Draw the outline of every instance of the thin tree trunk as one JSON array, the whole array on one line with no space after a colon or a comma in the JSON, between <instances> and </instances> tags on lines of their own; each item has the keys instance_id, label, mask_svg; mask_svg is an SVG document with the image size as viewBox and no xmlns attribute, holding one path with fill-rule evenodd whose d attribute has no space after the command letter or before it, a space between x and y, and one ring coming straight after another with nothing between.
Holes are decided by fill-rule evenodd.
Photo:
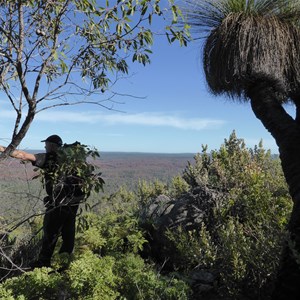
<instances>
[{"instance_id":1,"label":"thin tree trunk","mask_svg":"<svg viewBox=\"0 0 300 300\"><path fill-rule=\"evenodd\" d=\"M260 81L257 85L248 91L249 98L250 96L252 109L256 116L275 139L279 149L280 157L283 170L286 180L289 186L290 193L294 203L292 213L288 224L289 238L285 242L282 253L281 262L278 272L274 290L272 296L271 300L296 300L300 299L300 266L297 262L297 252L299 256L298 263L300 258L300 129L299 125L284 109L281 104L281 100L283 95L279 93L275 86L270 85L270 82L266 82Z\"/></svg>"},{"instance_id":2,"label":"thin tree trunk","mask_svg":"<svg viewBox=\"0 0 300 300\"><path fill-rule=\"evenodd\" d=\"M0 161L6 159L7 156L18 147L25 136L30 127L31 124L35 116L35 106L29 108L27 115L20 129L17 133L13 135L11 143L7 146L5 152L1 155L0 156Z\"/></svg>"}]
</instances>

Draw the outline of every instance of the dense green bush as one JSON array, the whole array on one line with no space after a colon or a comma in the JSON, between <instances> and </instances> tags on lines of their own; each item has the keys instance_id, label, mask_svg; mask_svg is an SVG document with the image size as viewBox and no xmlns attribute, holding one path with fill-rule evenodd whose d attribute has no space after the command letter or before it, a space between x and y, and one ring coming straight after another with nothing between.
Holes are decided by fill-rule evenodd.
<instances>
[{"instance_id":1,"label":"dense green bush","mask_svg":"<svg viewBox=\"0 0 300 300\"><path fill-rule=\"evenodd\" d=\"M78 229L78 232L76 240L76 245L87 247L95 253L98 253L102 255L113 255L117 253L129 252L136 253L142 249L143 245L146 241L141 230L138 227L138 220L132 214L122 213L110 212L105 214L99 215L92 213L84 214L79 220L81 225Z\"/></svg>"},{"instance_id":2,"label":"dense green bush","mask_svg":"<svg viewBox=\"0 0 300 300\"><path fill-rule=\"evenodd\" d=\"M196 267L200 269L209 269L219 276L218 292L223 296L230 296L233 300L241 294L245 294L255 299L261 299L269 293L268 285L271 283L278 265L283 241L286 236L285 227L288 221L292 203L281 169L279 159L263 149L262 143L253 149L247 149L242 139L238 139L234 132L219 150L207 154L207 147L203 147L203 153L195 156L195 164L190 163L184 171L183 177L192 188L203 184L213 189L223 191L226 198L221 207L214 207L215 223L213 227L202 224L202 228L198 231L187 232L180 228L167 234L172 246L177 251L174 257L178 257L174 263L180 270L187 271Z\"/></svg>"},{"instance_id":3,"label":"dense green bush","mask_svg":"<svg viewBox=\"0 0 300 300\"><path fill-rule=\"evenodd\" d=\"M69 283L68 292L72 295L72 299L96 299L111 300L116 299L119 294L116 289L116 284L118 279L117 275L115 275L113 270L115 262L114 258L109 256L101 257L94 254L90 251L86 251L73 261L67 271L66 278Z\"/></svg>"},{"instance_id":4,"label":"dense green bush","mask_svg":"<svg viewBox=\"0 0 300 300\"><path fill-rule=\"evenodd\" d=\"M136 216L126 210L121 211L117 204L117 212L112 209L99 215L91 212L83 214L79 219L75 251L73 256L55 254L52 263L54 269L46 268L37 269L6 280L0 286L0 299L29 299L57 299L65 297L72 300L83 299L107 300L120 299L187 299L190 290L187 284L183 281L171 276L164 276L159 273L154 264L145 262L138 254L146 241L142 232L138 227ZM66 271L62 272L57 271L66 267Z\"/></svg>"},{"instance_id":5,"label":"dense green bush","mask_svg":"<svg viewBox=\"0 0 300 300\"><path fill-rule=\"evenodd\" d=\"M61 273L48 268L40 268L17 277L10 278L0 285L0 300L7 300L13 299L22 300L29 300L37 299L41 300L62 299L70 299L74 300L85 299L103 300L124 299L134 299L138 300L147 299L164 299L169 300L188 299L190 289L186 283L173 277L160 275L154 265L145 263L141 257L135 254L131 253L125 255L121 254L113 256L99 256L86 248L73 257L66 271Z\"/></svg>"},{"instance_id":6,"label":"dense green bush","mask_svg":"<svg viewBox=\"0 0 300 300\"><path fill-rule=\"evenodd\" d=\"M41 269L36 269L32 272L26 273L18 277L14 277L7 280L2 284L0 286L0 299L4 300L6 296L11 296L11 299L46 299L57 299L58 294L62 287L61 275L57 273L53 273L50 277L46 268L39 268Z\"/></svg>"},{"instance_id":7,"label":"dense green bush","mask_svg":"<svg viewBox=\"0 0 300 300\"><path fill-rule=\"evenodd\" d=\"M17 277L6 280L0 287L0 299L4 300L7 295L15 297L14 299L36 299L43 300L58 299L64 296L70 299L116 299L118 293L115 289L117 277L113 273L114 259L110 257L99 258L88 250L74 260L70 265L68 269L65 273L54 272L47 268L40 268Z\"/></svg>"},{"instance_id":8,"label":"dense green bush","mask_svg":"<svg viewBox=\"0 0 300 300\"><path fill-rule=\"evenodd\" d=\"M163 276L156 271L154 266L145 263L143 259L133 254L123 255L117 262L117 272L120 277L119 286L119 290L125 299L170 299L179 300L188 299L189 291L188 285L182 281L177 279L171 275L167 276Z\"/></svg>"},{"instance_id":9,"label":"dense green bush","mask_svg":"<svg viewBox=\"0 0 300 300\"><path fill-rule=\"evenodd\" d=\"M138 201L140 205L144 205L151 199L163 194L169 194L168 186L162 182L158 180L153 181L155 182L150 182L150 183L143 180L141 180L138 185L136 194Z\"/></svg>"}]
</instances>

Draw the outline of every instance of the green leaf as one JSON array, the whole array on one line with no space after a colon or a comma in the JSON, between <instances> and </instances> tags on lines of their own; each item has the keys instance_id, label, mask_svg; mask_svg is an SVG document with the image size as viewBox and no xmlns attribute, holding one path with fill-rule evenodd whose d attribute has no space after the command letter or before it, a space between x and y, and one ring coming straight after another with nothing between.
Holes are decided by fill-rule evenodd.
<instances>
[{"instance_id":1,"label":"green leaf","mask_svg":"<svg viewBox=\"0 0 300 300\"><path fill-rule=\"evenodd\" d=\"M60 65L62 74L64 74L68 71L68 67L66 63L61 59L60 60Z\"/></svg>"},{"instance_id":2,"label":"green leaf","mask_svg":"<svg viewBox=\"0 0 300 300\"><path fill-rule=\"evenodd\" d=\"M177 10L177 6L173 5L171 8L172 10L173 18L173 22L176 23L177 23L178 19Z\"/></svg>"},{"instance_id":3,"label":"green leaf","mask_svg":"<svg viewBox=\"0 0 300 300\"><path fill-rule=\"evenodd\" d=\"M55 49L53 52L53 56L54 60L57 60L58 58L58 53Z\"/></svg>"},{"instance_id":4,"label":"green leaf","mask_svg":"<svg viewBox=\"0 0 300 300\"><path fill-rule=\"evenodd\" d=\"M148 5L144 5L142 8L141 12L141 16L144 16L146 14L148 7Z\"/></svg>"}]
</instances>

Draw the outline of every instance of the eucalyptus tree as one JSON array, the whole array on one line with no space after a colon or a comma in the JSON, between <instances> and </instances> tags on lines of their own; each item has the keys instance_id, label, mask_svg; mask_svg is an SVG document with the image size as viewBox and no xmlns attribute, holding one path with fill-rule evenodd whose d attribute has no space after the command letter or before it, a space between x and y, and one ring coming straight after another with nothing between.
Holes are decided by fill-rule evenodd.
<instances>
[{"instance_id":1,"label":"eucalyptus tree","mask_svg":"<svg viewBox=\"0 0 300 300\"><path fill-rule=\"evenodd\" d=\"M181 17L181 13L173 1L147 0L41 0L6 0L0 2L0 88L2 101L8 101L15 113L15 120L9 145L6 150L6 154L18 146L26 134L36 114L43 110L57 106L87 103L106 107L111 109L117 95L113 88L116 82L129 73L129 61L135 61L145 65L150 62L151 47L155 32L152 28L152 23L164 24L157 33L166 35L170 42L177 40L182 44L187 44L187 31L176 27L176 23Z\"/></svg>"},{"instance_id":2,"label":"eucalyptus tree","mask_svg":"<svg viewBox=\"0 0 300 300\"><path fill-rule=\"evenodd\" d=\"M294 0L187 0L185 7L187 18L187 22L191 27L191 32L200 33L205 40L203 52L203 63L207 83L212 93L218 95L223 94L240 101L250 101L253 112L275 139L278 146L283 170L288 184L293 202L293 210L288 226L290 236L282 254L282 263L279 269L277 284L272 299L298 299L300 292L300 267L299 263L300 251L300 128L300 32L299 24L300 10L300 1ZM288 114L284 106L288 101L296 106L296 116L294 117Z\"/></svg>"}]
</instances>

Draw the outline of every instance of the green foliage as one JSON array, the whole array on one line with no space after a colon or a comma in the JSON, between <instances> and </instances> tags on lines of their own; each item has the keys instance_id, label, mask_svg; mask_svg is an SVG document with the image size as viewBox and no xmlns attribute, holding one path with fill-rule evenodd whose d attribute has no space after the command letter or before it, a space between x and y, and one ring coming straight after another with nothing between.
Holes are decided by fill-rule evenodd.
<instances>
[{"instance_id":1,"label":"green foliage","mask_svg":"<svg viewBox=\"0 0 300 300\"><path fill-rule=\"evenodd\" d=\"M78 30L78 34L82 36L87 41L82 48L85 52L86 44L91 46L88 52L80 59L80 63L84 66L84 71L81 75L94 78L93 83L95 87L107 87L108 82L107 71L117 70L127 74L128 66L125 58L121 58L119 51L122 50L125 54L132 53L132 61L136 61L145 65L150 62L149 54L151 54L150 46L153 44L153 33L147 25L151 25L153 17L164 16L164 10L162 9L160 1L153 1L149 0L141 1L136 1L128 0L126 1L119 1L112 3L108 1L100 7L89 5L83 8L81 4L77 4L81 11L88 10L88 22L85 23L82 30ZM174 26L177 22L178 18L182 17L180 10L172 2L171 6L177 9L173 11L172 18L172 25L165 28L172 37L170 41L178 40L182 44L186 45L187 40L184 32ZM91 21L91 16L95 16L95 19L100 20L100 22ZM86 66L94 66L88 68Z\"/></svg>"},{"instance_id":2,"label":"green foliage","mask_svg":"<svg viewBox=\"0 0 300 300\"><path fill-rule=\"evenodd\" d=\"M117 191L110 195L105 197L100 201L106 200L107 202L106 204L110 206L110 210L118 212L130 211L134 210L137 204L137 200L134 192L129 190L126 186L121 186Z\"/></svg>"},{"instance_id":3,"label":"green foliage","mask_svg":"<svg viewBox=\"0 0 300 300\"><path fill-rule=\"evenodd\" d=\"M72 295L72 299L96 299L111 300L116 299L119 294L115 288L118 277L114 274L113 269L115 263L115 259L108 256L101 258L89 251L84 252L79 258L73 261L67 271L67 276L70 282L70 291Z\"/></svg>"},{"instance_id":4,"label":"green foliage","mask_svg":"<svg viewBox=\"0 0 300 300\"><path fill-rule=\"evenodd\" d=\"M208 177L207 170L210 159L209 155L206 153L207 147L203 147L203 151L201 156L198 152L194 157L194 161L195 159L194 165L190 162L188 162L188 166L185 169L183 173L183 178L187 183L192 188L202 184L207 184L208 182Z\"/></svg>"},{"instance_id":5,"label":"green foliage","mask_svg":"<svg viewBox=\"0 0 300 300\"><path fill-rule=\"evenodd\" d=\"M2 284L0 286L0 295L13 295L14 299L39 299L44 300L49 299L56 299L62 286L61 275L57 274L54 274L51 276L48 275L49 269L45 268L39 268L41 269L36 269L32 272L27 273L21 276L12 278L7 280ZM6 298L0 298L1 300Z\"/></svg>"},{"instance_id":6,"label":"green foliage","mask_svg":"<svg viewBox=\"0 0 300 300\"><path fill-rule=\"evenodd\" d=\"M268 285L274 278L279 261L283 241L286 235L285 231L277 228L271 228L272 224L241 224L238 219L231 218L220 228L219 236L223 247L218 247L219 255L219 265L221 281L220 292L236 297L242 292L253 293L253 297L258 297L258 295L269 292Z\"/></svg>"},{"instance_id":7,"label":"green foliage","mask_svg":"<svg viewBox=\"0 0 300 300\"><path fill-rule=\"evenodd\" d=\"M25 300L24 296L19 296L15 298L13 295L12 290L7 290L3 288L2 287L0 284L0 299L3 300Z\"/></svg>"},{"instance_id":8,"label":"green foliage","mask_svg":"<svg viewBox=\"0 0 300 300\"><path fill-rule=\"evenodd\" d=\"M189 190L190 187L188 183L180 176L177 176L173 177L170 187L170 194L173 198L177 198L178 197L183 193Z\"/></svg>"},{"instance_id":9,"label":"green foliage","mask_svg":"<svg viewBox=\"0 0 300 300\"><path fill-rule=\"evenodd\" d=\"M69 1L68 3L58 0L49 2L23 1L19 3L12 1L8 1L0 6L1 13L3 17L0 23L1 33L1 46L2 60L10 63L14 66L11 59L19 50L12 46L12 38L27 38L23 42L27 66L26 73L33 73L38 70L30 67L36 65L34 61L37 54L40 58L39 75L45 75L48 82L52 82L56 79L62 78L61 83L69 83L68 75L79 69L82 77L90 80L95 89L106 89L110 82L110 73L128 73L128 57L144 65L150 62L149 56L152 52L150 48L153 43L153 31L151 27L153 19L170 17L163 30L167 32L171 43L177 39L182 45L186 45L188 37L187 27L183 30L176 25L182 17L182 13L173 1L169 1L167 8L160 0L156 1L149 0L139 1L130 0L122 1L107 1L99 3L95 1ZM23 26L25 36L20 36L17 27L9 27L10 22L17 23ZM7 78L15 78L19 75L14 68L8 71ZM28 19L22 19L23 15L17 14L20 9ZM72 46L74 51L69 51Z\"/></svg>"},{"instance_id":10,"label":"green foliage","mask_svg":"<svg viewBox=\"0 0 300 300\"><path fill-rule=\"evenodd\" d=\"M168 190L167 185L162 182L158 180L153 181L155 182L150 183L143 180L141 181L140 181L138 185L136 194L139 201L142 205L145 204L151 199L163 194L169 194Z\"/></svg>"},{"instance_id":11,"label":"green foliage","mask_svg":"<svg viewBox=\"0 0 300 300\"><path fill-rule=\"evenodd\" d=\"M205 185L223 192L224 196L223 204L214 208L215 224L202 224L201 230L190 232L179 228L175 231L169 231L167 235L171 243L176 250L172 258L177 268L188 270L195 267L207 269L218 270L220 278L219 292L223 295L230 295L233 299L242 293L251 294L256 298L275 276L281 251L282 243L286 236L285 228L292 208L292 204L282 172L279 159L272 156L270 152L263 149L262 143L253 149L247 149L243 140L236 137L234 131L219 150L212 151L209 156L205 146L203 153L195 156L195 165L189 164L184 172L183 177L192 187L199 185Z\"/></svg>"},{"instance_id":12,"label":"green foliage","mask_svg":"<svg viewBox=\"0 0 300 300\"><path fill-rule=\"evenodd\" d=\"M204 268L210 268L215 266L216 260L218 256L218 247L214 243L209 231L206 228L205 224L202 224L200 231L192 230L188 231L184 230L181 226L174 231L168 230L166 236L171 243L175 246L175 252L172 258L172 261L175 266L185 270L186 271L190 270L200 265Z\"/></svg>"},{"instance_id":13,"label":"green foliage","mask_svg":"<svg viewBox=\"0 0 300 300\"><path fill-rule=\"evenodd\" d=\"M133 254L129 254L120 258L116 264L117 272L121 280L119 283L119 289L124 299L134 299L138 300L147 299L168 299L179 300L188 299L189 289L188 285L182 281L172 277L165 277L156 272L151 265L147 265L140 257Z\"/></svg>"},{"instance_id":14,"label":"green foliage","mask_svg":"<svg viewBox=\"0 0 300 300\"><path fill-rule=\"evenodd\" d=\"M58 299L62 297L68 297L68 299L107 299L109 300L116 299L119 294L115 289L117 277L113 273L114 259L110 257L100 258L88 251L73 260L68 269L65 273L51 272L50 268L40 268L17 277L11 278L0 285L0 294L3 300L7 298L4 297L13 295L14 299L38 299L43 300Z\"/></svg>"},{"instance_id":15,"label":"green foliage","mask_svg":"<svg viewBox=\"0 0 300 300\"><path fill-rule=\"evenodd\" d=\"M85 195L89 195L93 191L97 193L103 191L103 187L105 183L101 176L101 173L98 167L90 162L91 159L95 159L99 157L99 152L95 149L91 149L87 146L77 142L73 144L61 147L57 154L57 162L55 168L52 170L40 169L41 174L45 173L52 178L54 185L54 196L55 194L55 190L59 188L60 185L70 187L70 193L74 193L76 196L76 190L80 189ZM44 175L41 179L44 180Z\"/></svg>"},{"instance_id":16,"label":"green foliage","mask_svg":"<svg viewBox=\"0 0 300 300\"><path fill-rule=\"evenodd\" d=\"M101 299L105 300L122 299L171 299L175 300L180 299L188 299L189 289L188 285L181 280L171 277L163 276L158 273L152 265L145 263L143 259L133 253L119 256L118 259L110 256L100 257L88 250L85 251L73 258L73 260L66 271L62 273L54 272L46 268L36 269L23 275L6 280L0 287L0 300L23 300L36 299L45 300L65 298L73 300L86 299Z\"/></svg>"},{"instance_id":17,"label":"green foliage","mask_svg":"<svg viewBox=\"0 0 300 300\"><path fill-rule=\"evenodd\" d=\"M83 179L80 183L80 187L83 192L87 194L94 190L97 194L98 193L103 190L104 181L101 176L101 172L98 171L95 166L88 162L88 159L96 159L100 156L98 151L96 149L92 149L85 145L78 143L65 147L61 148L58 154L59 168L58 173L63 174L66 176L74 176L75 173L78 178Z\"/></svg>"},{"instance_id":18,"label":"green foliage","mask_svg":"<svg viewBox=\"0 0 300 300\"><path fill-rule=\"evenodd\" d=\"M38 244L41 238L42 218L40 214L39 216L33 217L30 221L23 224L22 220L19 224L11 226L13 224L3 224L3 227L0 226L0 237L1 235L0 248L5 249L0 258L0 264L2 268L0 268L0 278L4 277L5 278L10 269L20 265L25 266L37 255L39 249ZM11 267L13 262L15 266Z\"/></svg>"},{"instance_id":19,"label":"green foliage","mask_svg":"<svg viewBox=\"0 0 300 300\"><path fill-rule=\"evenodd\" d=\"M207 147L203 147L203 152L195 156L194 164L189 163L183 173L182 177L175 177L169 186L157 180L152 183L141 181L138 189L133 192L124 187L119 188L114 194L105 196L96 203L95 211L84 212L79 216L74 255L66 257L55 253L53 263L55 269L67 266L67 271L60 273L43 268L4 280L0 286L0 299L57 299L64 297L68 299L98 299L104 295L109 299L192 299L191 290L187 283L178 278L186 278L192 270L204 270L216 275L215 289L221 298L239 299L242 294L251 299L267 299L279 260L283 239L288 238L285 229L290 213L292 204L282 172L279 159L264 149L262 143L252 149L246 148L244 141L233 132L220 148L209 153ZM139 254L147 244L146 237L149 233L141 230L137 211L145 203L162 194L174 197L174 200L181 198L183 193L203 185L222 194L223 198L212 210L214 224L201 223L198 229L186 230L183 226L167 230L166 235L171 251L168 261L169 271L142 258ZM30 223L29 230L35 232L39 228L41 219ZM1 240L3 247L16 243L18 239ZM289 246L295 257L300 259L294 244L290 242ZM7 223L1 220L1 230ZM15 233L15 237L24 234L20 231ZM164 245L160 248L162 252L166 250Z\"/></svg>"},{"instance_id":20,"label":"green foliage","mask_svg":"<svg viewBox=\"0 0 300 300\"><path fill-rule=\"evenodd\" d=\"M118 253L124 253L128 252L137 253L143 249L143 245L146 241L141 230L138 228L138 220L133 215L125 214L122 215L118 213L111 212L100 216L92 213L81 216L79 222L81 225L78 231L77 244L88 248L102 255L115 255Z\"/></svg>"}]
</instances>

